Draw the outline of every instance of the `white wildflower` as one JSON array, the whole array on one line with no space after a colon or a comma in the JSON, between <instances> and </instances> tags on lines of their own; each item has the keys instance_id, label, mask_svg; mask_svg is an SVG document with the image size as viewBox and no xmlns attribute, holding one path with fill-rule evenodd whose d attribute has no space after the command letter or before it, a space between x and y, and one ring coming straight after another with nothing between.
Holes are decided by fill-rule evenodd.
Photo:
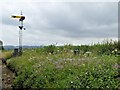
<instances>
[{"instance_id":1,"label":"white wildflower","mask_svg":"<svg viewBox=\"0 0 120 90\"><path fill-rule=\"evenodd\" d=\"M73 81L70 82L73 83Z\"/></svg>"}]
</instances>

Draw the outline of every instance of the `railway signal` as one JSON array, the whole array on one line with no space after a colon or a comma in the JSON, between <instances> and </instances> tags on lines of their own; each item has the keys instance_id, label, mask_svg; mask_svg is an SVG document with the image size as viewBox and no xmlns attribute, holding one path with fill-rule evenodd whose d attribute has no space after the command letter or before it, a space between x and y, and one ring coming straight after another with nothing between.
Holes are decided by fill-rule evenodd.
<instances>
[{"instance_id":1,"label":"railway signal","mask_svg":"<svg viewBox=\"0 0 120 90\"><path fill-rule=\"evenodd\" d=\"M23 20L25 20L25 16L22 15L22 11L21 10L21 15L20 16L12 15L11 18L14 18L19 19L20 24L19 27L19 55L22 55L22 29L26 30L25 29L24 27L23 29Z\"/></svg>"}]
</instances>

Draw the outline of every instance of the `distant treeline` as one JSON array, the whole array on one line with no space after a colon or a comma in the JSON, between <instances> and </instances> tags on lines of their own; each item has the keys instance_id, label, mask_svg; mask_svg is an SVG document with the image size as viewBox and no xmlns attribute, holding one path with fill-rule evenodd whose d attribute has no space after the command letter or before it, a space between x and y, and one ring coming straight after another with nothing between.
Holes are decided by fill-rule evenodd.
<instances>
[{"instance_id":1,"label":"distant treeline","mask_svg":"<svg viewBox=\"0 0 120 90\"><path fill-rule=\"evenodd\" d=\"M112 54L116 54L120 53L118 50L119 50L120 44L120 43L117 42L119 41L103 41L103 42L91 45L81 45L75 46L70 44L62 46L48 45L50 46L44 46L43 50L47 52L45 53L49 53L53 54L63 52L71 52L72 50L72 52L76 51L80 53L90 52L93 53L100 55L104 54L108 55Z\"/></svg>"},{"instance_id":2,"label":"distant treeline","mask_svg":"<svg viewBox=\"0 0 120 90\"><path fill-rule=\"evenodd\" d=\"M9 46L3 46L5 50L12 50L16 48L19 48L19 46L13 46L7 45ZM23 46L23 48L26 48L30 49L35 48L39 48L43 46Z\"/></svg>"},{"instance_id":3,"label":"distant treeline","mask_svg":"<svg viewBox=\"0 0 120 90\"><path fill-rule=\"evenodd\" d=\"M42 46L23 46L23 48L40 48L40 52L42 47L42 51L45 52L47 53L45 54L49 53L53 54L57 53L68 52L75 52L75 51L79 53L83 53L84 54L85 52L89 52L94 53L100 55L104 54L108 55L113 54L119 54L120 52L119 53L120 46L120 42L116 41L109 40L111 41L105 40L107 41L103 41L103 42L91 45L80 45L74 46L76 45L67 44L63 46L57 46L53 44L54 45ZM16 48L18 48L18 45L17 47L13 46L4 46L5 51L6 50L10 50Z\"/></svg>"}]
</instances>

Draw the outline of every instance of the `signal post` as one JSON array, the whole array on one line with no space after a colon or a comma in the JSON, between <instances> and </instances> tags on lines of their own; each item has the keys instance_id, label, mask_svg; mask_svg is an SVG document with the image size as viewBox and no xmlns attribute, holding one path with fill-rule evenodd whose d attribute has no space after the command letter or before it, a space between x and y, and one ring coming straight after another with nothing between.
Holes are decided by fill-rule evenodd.
<instances>
[{"instance_id":1,"label":"signal post","mask_svg":"<svg viewBox=\"0 0 120 90\"><path fill-rule=\"evenodd\" d=\"M19 46L18 55L22 55L22 30L24 29L25 31L25 28L23 28L23 20L25 20L25 16L22 15L22 11L21 10L21 15L19 16L12 15L11 18L18 18L20 23L19 28Z\"/></svg>"}]
</instances>

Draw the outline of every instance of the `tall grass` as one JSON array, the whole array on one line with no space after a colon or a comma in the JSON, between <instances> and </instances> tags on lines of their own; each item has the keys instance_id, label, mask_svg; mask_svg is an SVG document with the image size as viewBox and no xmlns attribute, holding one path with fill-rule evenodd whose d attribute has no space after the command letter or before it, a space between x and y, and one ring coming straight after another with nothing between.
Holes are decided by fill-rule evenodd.
<instances>
[{"instance_id":1,"label":"tall grass","mask_svg":"<svg viewBox=\"0 0 120 90\"><path fill-rule=\"evenodd\" d=\"M78 52L83 52L84 53L88 51L92 52L98 55L104 55L102 54L108 55L112 55L113 54L117 55L119 52L119 48L118 41L114 41L110 40L111 41L106 40L104 41L103 42L92 45L88 45L74 46L69 44L67 45L61 46L57 46L57 47L54 45L45 46L44 48L44 52L51 53L51 54L58 53L63 52L61 53L66 52L70 52L72 50L76 50L76 49L80 51Z\"/></svg>"},{"instance_id":2,"label":"tall grass","mask_svg":"<svg viewBox=\"0 0 120 90\"><path fill-rule=\"evenodd\" d=\"M13 56L12 55L13 51L2 51L0 57L0 58L9 59Z\"/></svg>"},{"instance_id":3,"label":"tall grass","mask_svg":"<svg viewBox=\"0 0 120 90\"><path fill-rule=\"evenodd\" d=\"M105 43L90 45L92 46L87 45L75 46L71 45L59 46L52 45L43 47L44 48L32 49L26 49L21 57L17 57L9 59L7 62L8 67L15 71L17 76L16 77L13 84L14 87L23 88L110 88L108 89L118 88L120 84L120 81L116 78L114 77L118 75L118 69L115 65L117 64L118 58L118 43L116 42L103 42ZM73 51L77 49L81 52L79 54L75 55ZM92 52L91 55L90 55L86 57L85 54L87 51Z\"/></svg>"}]
</instances>

